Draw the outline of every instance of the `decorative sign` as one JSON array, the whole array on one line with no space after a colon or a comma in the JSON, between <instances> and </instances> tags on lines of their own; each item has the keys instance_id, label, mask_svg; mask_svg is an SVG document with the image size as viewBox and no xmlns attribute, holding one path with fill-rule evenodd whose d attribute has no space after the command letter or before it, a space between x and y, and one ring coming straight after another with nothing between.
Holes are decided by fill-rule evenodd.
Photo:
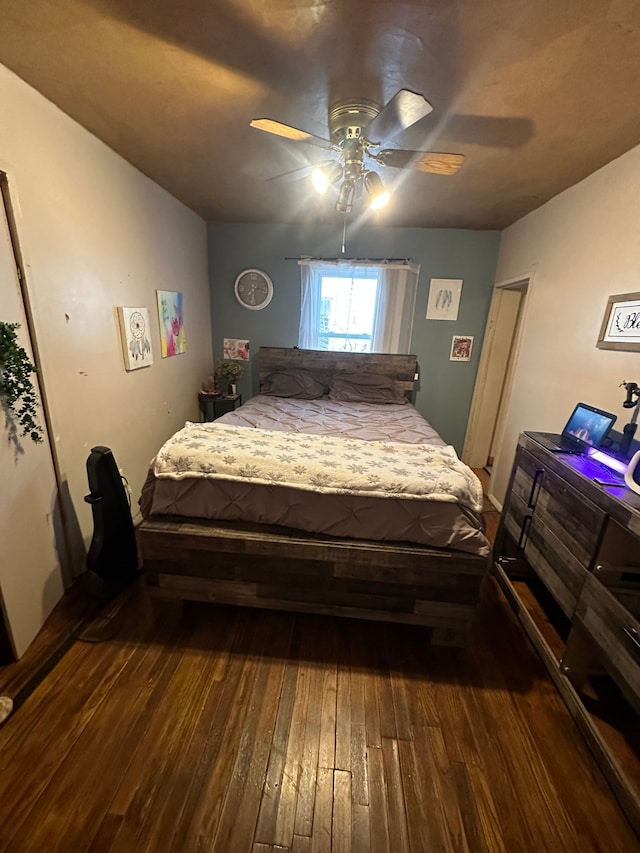
<instances>
[{"instance_id":1,"label":"decorative sign","mask_svg":"<svg viewBox=\"0 0 640 853\"><path fill-rule=\"evenodd\" d=\"M450 355L450 361L470 362L471 354L473 343L473 336L464 336L454 335L452 338L452 343Z\"/></svg>"},{"instance_id":2,"label":"decorative sign","mask_svg":"<svg viewBox=\"0 0 640 853\"><path fill-rule=\"evenodd\" d=\"M120 329L122 347L126 371L135 370L153 364L153 356L151 347L148 309L144 307L135 308L131 307L118 307L117 312Z\"/></svg>"},{"instance_id":3,"label":"decorative sign","mask_svg":"<svg viewBox=\"0 0 640 853\"><path fill-rule=\"evenodd\" d=\"M640 292L609 296L597 344L597 348L630 351L640 351Z\"/></svg>"},{"instance_id":4,"label":"decorative sign","mask_svg":"<svg viewBox=\"0 0 640 853\"><path fill-rule=\"evenodd\" d=\"M447 320L457 320L463 280L443 279L434 279L430 280L430 286L427 310L426 319Z\"/></svg>"}]
</instances>

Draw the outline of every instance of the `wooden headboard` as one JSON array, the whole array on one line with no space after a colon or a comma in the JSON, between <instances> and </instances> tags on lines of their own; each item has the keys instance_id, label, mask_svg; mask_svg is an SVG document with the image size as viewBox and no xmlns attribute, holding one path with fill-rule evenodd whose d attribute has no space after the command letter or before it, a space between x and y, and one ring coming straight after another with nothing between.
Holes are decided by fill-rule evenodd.
<instances>
[{"instance_id":1,"label":"wooden headboard","mask_svg":"<svg viewBox=\"0 0 640 853\"><path fill-rule=\"evenodd\" d=\"M339 352L290 348L261 347L258 352L258 364L260 389L268 374L279 371L300 368L326 372L330 375L338 371L367 372L392 377L395 381L396 392L413 402L415 377L417 372L417 359L415 355L371 353L361 353Z\"/></svg>"}]
</instances>

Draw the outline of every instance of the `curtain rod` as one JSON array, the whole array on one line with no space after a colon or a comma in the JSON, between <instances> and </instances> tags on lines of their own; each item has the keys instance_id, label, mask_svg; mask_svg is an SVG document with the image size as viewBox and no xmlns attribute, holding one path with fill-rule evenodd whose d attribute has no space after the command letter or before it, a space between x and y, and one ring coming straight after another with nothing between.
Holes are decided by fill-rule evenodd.
<instances>
[{"instance_id":1,"label":"curtain rod","mask_svg":"<svg viewBox=\"0 0 640 853\"><path fill-rule=\"evenodd\" d=\"M301 256L297 257L285 257L284 260L305 261L336 262L364 262L387 263L413 263L413 258L390 258L386 257L382 258L348 258L342 257L338 258L330 257L320 257Z\"/></svg>"}]
</instances>

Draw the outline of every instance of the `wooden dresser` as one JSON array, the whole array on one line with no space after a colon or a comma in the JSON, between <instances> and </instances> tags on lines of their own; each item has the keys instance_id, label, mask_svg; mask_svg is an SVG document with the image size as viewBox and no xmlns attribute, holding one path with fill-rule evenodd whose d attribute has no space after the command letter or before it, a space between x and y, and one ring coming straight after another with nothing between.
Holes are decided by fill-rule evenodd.
<instances>
[{"instance_id":1,"label":"wooden dresser","mask_svg":"<svg viewBox=\"0 0 640 853\"><path fill-rule=\"evenodd\" d=\"M640 496L627 489L600 485L594 479L607 480L606 471L591 459L548 452L537 440L533 431L520 437L494 549L493 569L496 577L578 725L635 830L640 835L640 613Z\"/></svg>"}]
</instances>

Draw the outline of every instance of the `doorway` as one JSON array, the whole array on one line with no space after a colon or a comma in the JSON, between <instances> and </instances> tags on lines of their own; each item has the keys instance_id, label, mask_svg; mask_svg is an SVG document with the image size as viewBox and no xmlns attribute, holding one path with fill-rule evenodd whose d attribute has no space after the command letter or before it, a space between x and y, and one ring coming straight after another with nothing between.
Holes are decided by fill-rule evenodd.
<instances>
[{"instance_id":1,"label":"doorway","mask_svg":"<svg viewBox=\"0 0 640 853\"><path fill-rule=\"evenodd\" d=\"M463 450L462 458L470 467L485 469L490 475L496 451L500 441L511 392L511 383L517 358L519 339L528 289L531 281L531 275L496 285L489 313Z\"/></svg>"},{"instance_id":2,"label":"doorway","mask_svg":"<svg viewBox=\"0 0 640 853\"><path fill-rule=\"evenodd\" d=\"M20 436L11 414L3 410L0 422L4 429L0 438L0 478L4 494L12 496L0 515L0 541L2 545L2 559L0 563L0 612L3 624L0 628L0 654L4 663L8 657L20 658L63 593L61 567L58 553L57 520L60 515L57 482L39 372L32 379L39 401L38 421L42 427L43 441L35 444L29 436ZM25 277L6 175L0 171L0 322L17 325L18 343L25 351L32 364L39 362Z\"/></svg>"}]
</instances>

